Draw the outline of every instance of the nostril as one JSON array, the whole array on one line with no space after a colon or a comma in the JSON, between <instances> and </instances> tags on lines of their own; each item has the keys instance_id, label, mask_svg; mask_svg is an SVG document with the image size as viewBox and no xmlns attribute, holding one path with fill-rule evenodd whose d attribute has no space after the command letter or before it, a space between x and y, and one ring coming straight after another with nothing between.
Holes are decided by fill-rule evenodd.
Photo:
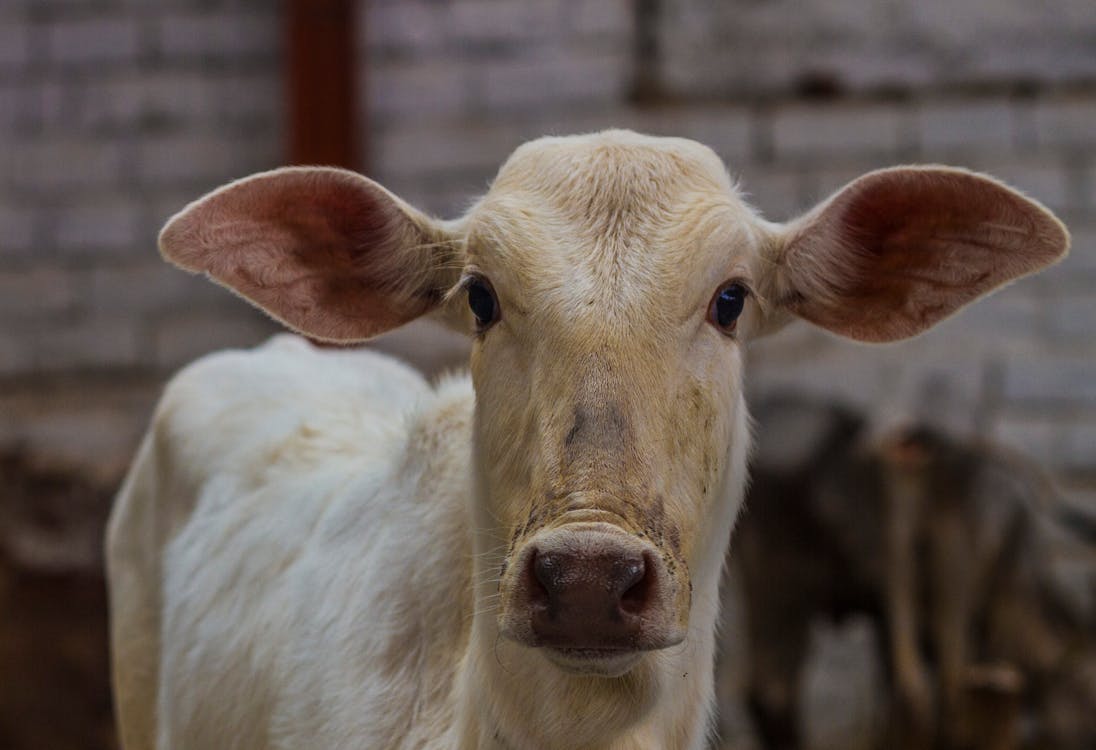
<instances>
[{"instance_id":1,"label":"nostril","mask_svg":"<svg viewBox=\"0 0 1096 750\"><path fill-rule=\"evenodd\" d=\"M622 559L614 564L614 577L619 586L618 590L626 592L642 581L645 576L646 570L646 564L642 556L639 557Z\"/></svg>"},{"instance_id":2,"label":"nostril","mask_svg":"<svg viewBox=\"0 0 1096 750\"><path fill-rule=\"evenodd\" d=\"M637 615L642 613L647 607L652 595L655 577L653 573L653 566L646 564L646 554L637 560L629 561L625 576L623 580L626 585L620 600L620 609L627 614Z\"/></svg>"},{"instance_id":3,"label":"nostril","mask_svg":"<svg viewBox=\"0 0 1096 750\"><path fill-rule=\"evenodd\" d=\"M550 553L542 554L534 550L526 570L526 587L531 603L548 604L553 594L559 591L561 573L559 561Z\"/></svg>"}]
</instances>

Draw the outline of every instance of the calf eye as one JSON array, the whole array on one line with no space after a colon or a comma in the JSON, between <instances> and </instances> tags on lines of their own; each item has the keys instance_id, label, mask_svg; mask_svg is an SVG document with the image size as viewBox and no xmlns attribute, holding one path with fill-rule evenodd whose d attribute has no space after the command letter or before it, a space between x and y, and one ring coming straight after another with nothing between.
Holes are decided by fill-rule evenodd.
<instances>
[{"instance_id":1,"label":"calf eye","mask_svg":"<svg viewBox=\"0 0 1096 750\"><path fill-rule=\"evenodd\" d=\"M498 320L500 311L496 296L489 282L483 277L473 276L466 284L469 306L476 320L477 330L484 331Z\"/></svg>"},{"instance_id":2,"label":"calf eye","mask_svg":"<svg viewBox=\"0 0 1096 750\"><path fill-rule=\"evenodd\" d=\"M736 282L728 282L719 288L712 299L708 315L708 321L725 334L732 334L736 327L737 320L743 311L748 291L743 284Z\"/></svg>"}]
</instances>

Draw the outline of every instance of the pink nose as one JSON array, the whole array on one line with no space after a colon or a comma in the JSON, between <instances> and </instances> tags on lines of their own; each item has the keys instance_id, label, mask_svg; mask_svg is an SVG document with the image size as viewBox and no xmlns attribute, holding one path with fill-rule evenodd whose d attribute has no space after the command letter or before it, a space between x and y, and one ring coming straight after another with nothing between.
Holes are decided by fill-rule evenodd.
<instances>
[{"instance_id":1,"label":"pink nose","mask_svg":"<svg viewBox=\"0 0 1096 750\"><path fill-rule=\"evenodd\" d=\"M668 606L662 584L666 574L660 557L644 543L630 535L587 531L534 542L526 560L522 584L529 609L530 626L536 645L572 649L597 649L602 650L659 648L658 638L648 625L666 619Z\"/></svg>"}]
</instances>

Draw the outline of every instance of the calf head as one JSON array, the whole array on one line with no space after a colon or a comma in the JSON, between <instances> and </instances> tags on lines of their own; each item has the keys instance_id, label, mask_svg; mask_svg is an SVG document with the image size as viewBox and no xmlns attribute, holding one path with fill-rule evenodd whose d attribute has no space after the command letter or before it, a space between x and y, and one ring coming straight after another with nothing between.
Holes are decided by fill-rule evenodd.
<instances>
[{"instance_id":1,"label":"calf head","mask_svg":"<svg viewBox=\"0 0 1096 750\"><path fill-rule=\"evenodd\" d=\"M616 131L587 136L541 139L521 147L507 160L487 194L462 219L444 223L425 216L364 177L340 169L288 167L227 185L186 208L169 222L159 239L164 256L188 270L203 271L307 336L336 341L363 340L429 312L474 336L471 369L476 394L475 451L478 598L499 597L489 625L507 639L534 648L565 671L614 676L629 671L649 652L678 644L688 635L696 598L715 601L724 547L742 495L749 430L742 394L743 344L796 316L861 342L892 341L916 335L987 291L1062 258L1069 241L1063 226L1044 208L988 177L943 167L903 167L873 172L854 181L804 216L784 225L764 221L744 202L715 153L696 143Z\"/></svg>"}]
</instances>

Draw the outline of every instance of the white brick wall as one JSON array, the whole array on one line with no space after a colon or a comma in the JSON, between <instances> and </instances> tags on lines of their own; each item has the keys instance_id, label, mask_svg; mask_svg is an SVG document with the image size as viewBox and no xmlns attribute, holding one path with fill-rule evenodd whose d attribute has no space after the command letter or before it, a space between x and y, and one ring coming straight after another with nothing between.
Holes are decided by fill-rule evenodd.
<instances>
[{"instance_id":1,"label":"white brick wall","mask_svg":"<svg viewBox=\"0 0 1096 750\"><path fill-rule=\"evenodd\" d=\"M917 109L915 116L920 148L927 153L955 153L960 155L973 151L995 150L1009 152L1019 139L1016 108L1008 99L997 98L989 101L975 101L951 100L926 103Z\"/></svg>"},{"instance_id":2,"label":"white brick wall","mask_svg":"<svg viewBox=\"0 0 1096 750\"><path fill-rule=\"evenodd\" d=\"M1096 305L1096 94L1090 42L1096 23L1088 2L986 4L965 0L866 6L853 0L714 4L698 0L664 0L657 30L662 99L637 105L627 99L636 70L634 2L622 0L362 0L361 53L371 175L428 211L452 216L482 191L511 148L531 137L620 126L701 140L721 154L757 206L773 219L790 218L867 169L908 161L943 161L993 172L1062 213L1074 233L1074 254L1059 267L976 306L917 342L879 350L847 344L799 325L751 348L751 392L791 387L842 397L886 415L940 411L958 430L976 423L1050 462L1075 493L1088 492L1096 462ZM157 385L170 369L211 348L256 342L275 326L225 291L162 265L155 252L155 234L169 215L208 188L282 161L284 90L279 68L284 40L276 5L258 0L178 0L145 4L110 0L10 0L0 12L0 387L52 403L38 379L124 378L141 394L118 423L80 414L80 398L67 402L79 431L114 430L120 444L135 436ZM33 433L36 446L60 439L61 429L37 428L29 406L0 432L0 443ZM797 97L795 91L812 87L840 94L828 99Z\"/></svg>"},{"instance_id":3,"label":"white brick wall","mask_svg":"<svg viewBox=\"0 0 1096 750\"><path fill-rule=\"evenodd\" d=\"M25 65L29 55L29 30L26 25L20 22L20 18L0 11L0 69L11 68L17 69Z\"/></svg>"},{"instance_id":4,"label":"white brick wall","mask_svg":"<svg viewBox=\"0 0 1096 750\"><path fill-rule=\"evenodd\" d=\"M0 204L0 264L17 253L26 252L31 246L32 238L33 210L25 204L21 205L6 205Z\"/></svg>"},{"instance_id":5,"label":"white brick wall","mask_svg":"<svg viewBox=\"0 0 1096 750\"><path fill-rule=\"evenodd\" d=\"M662 23L658 32L668 82L674 90L704 96L731 94L781 96L795 90L809 80L824 80L842 90L861 92L908 85L924 91L961 90L972 84L1002 86L1018 81L1056 83L1091 81L1096 72L1096 58L1091 53L1091 37L1096 28L1096 15L1084 0L1049 0L1043 3L985 2L978 0L923 0L901 3L865 3L852 0L825 0L711 3L707 0L662 0Z\"/></svg>"},{"instance_id":6,"label":"white brick wall","mask_svg":"<svg viewBox=\"0 0 1096 750\"><path fill-rule=\"evenodd\" d=\"M0 270L0 316L15 327L26 323L35 318L63 313L71 309L74 303L73 278L65 269L54 266L33 266L28 268L15 270Z\"/></svg>"},{"instance_id":7,"label":"white brick wall","mask_svg":"<svg viewBox=\"0 0 1096 750\"><path fill-rule=\"evenodd\" d=\"M772 142L777 160L828 162L847 156L869 155L875 157L894 160L903 148L903 122L905 112L893 106L870 105L846 107L791 106L780 109L774 116Z\"/></svg>"},{"instance_id":8,"label":"white brick wall","mask_svg":"<svg viewBox=\"0 0 1096 750\"><path fill-rule=\"evenodd\" d=\"M141 365L143 354L141 337L142 321L130 312L111 315L83 315L74 320L54 321L39 320L38 325L28 327L27 332L37 337L34 364L39 373L56 373L135 368Z\"/></svg>"},{"instance_id":9,"label":"white brick wall","mask_svg":"<svg viewBox=\"0 0 1096 750\"><path fill-rule=\"evenodd\" d=\"M132 17L113 17L55 21L45 28L45 53L47 63L64 66L102 65L132 63L137 59L139 47L139 33L137 20Z\"/></svg>"},{"instance_id":10,"label":"white brick wall","mask_svg":"<svg viewBox=\"0 0 1096 750\"><path fill-rule=\"evenodd\" d=\"M34 140L28 139L17 144L12 152L6 181L15 191L36 194L49 200L64 192L80 191L90 193L121 182L125 156L125 145L117 142L97 142L74 133L56 137L44 137Z\"/></svg>"},{"instance_id":11,"label":"white brick wall","mask_svg":"<svg viewBox=\"0 0 1096 750\"><path fill-rule=\"evenodd\" d=\"M49 234L52 246L61 253L96 258L132 253L140 247L142 239L139 232L140 218L139 207L127 192L101 195L91 194L74 201L60 203L49 212Z\"/></svg>"},{"instance_id":12,"label":"white brick wall","mask_svg":"<svg viewBox=\"0 0 1096 750\"><path fill-rule=\"evenodd\" d=\"M159 53L166 59L174 61L198 61L203 62L238 61L256 58L275 62L281 47L281 34L276 4L270 4L265 8L253 9L223 8L204 8L205 3L190 3L195 9L162 14L156 22L156 42Z\"/></svg>"}]
</instances>

